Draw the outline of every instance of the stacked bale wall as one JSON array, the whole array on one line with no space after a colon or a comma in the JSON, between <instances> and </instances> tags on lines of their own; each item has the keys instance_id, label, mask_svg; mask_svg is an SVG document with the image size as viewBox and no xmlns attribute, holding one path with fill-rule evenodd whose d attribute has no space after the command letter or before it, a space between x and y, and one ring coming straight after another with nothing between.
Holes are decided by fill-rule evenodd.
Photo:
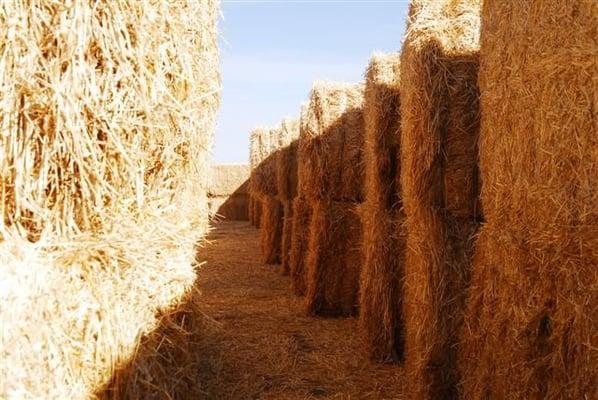
<instances>
[{"instance_id":1,"label":"stacked bale wall","mask_svg":"<svg viewBox=\"0 0 598 400\"><path fill-rule=\"evenodd\" d=\"M316 82L313 86L304 127L301 131L301 152L299 190L309 202L312 212L309 230L308 253L305 266L306 300L308 313L316 315L332 315L337 316L355 314L357 310L357 297L360 265L359 248L361 229L356 207L362 198L363 176L362 151L363 143L363 84L354 85L325 82Z\"/></svg>"},{"instance_id":2,"label":"stacked bale wall","mask_svg":"<svg viewBox=\"0 0 598 400\"><path fill-rule=\"evenodd\" d=\"M364 262L360 280L360 329L364 335L367 351L375 361L397 361L403 358L404 332L401 308L401 293L405 245L404 244L404 218L401 208L399 173L400 123L399 54L376 54L371 59L366 75L364 110L365 132L364 160L365 166L365 199L362 216L363 233L362 244Z\"/></svg>"},{"instance_id":3,"label":"stacked bale wall","mask_svg":"<svg viewBox=\"0 0 598 400\"><path fill-rule=\"evenodd\" d=\"M277 168L276 172L277 176L278 196L283 205L283 231L281 249L281 273L285 275L290 275L290 257L292 234L293 211L292 202L297 194L298 171L297 170L297 152L299 133L299 120L284 119L282 124L281 133L280 149L277 158Z\"/></svg>"},{"instance_id":4,"label":"stacked bale wall","mask_svg":"<svg viewBox=\"0 0 598 400\"><path fill-rule=\"evenodd\" d=\"M195 245L207 229L207 162L220 90L216 28L218 1L154 3L132 1L110 2L65 2L7 1L0 4L0 36L2 41L0 87L0 267L2 339L0 343L0 398L91 398L100 386L109 384L114 372L136 353L139 337L158 328L157 312L175 307L195 282ZM178 384L183 376L198 375L185 366L175 374L150 364L136 370L156 369L152 383L133 373L122 382L144 398L158 392L181 398ZM189 345L162 331L163 340L183 347ZM147 350L158 353L159 342ZM148 364L160 362L152 357Z\"/></svg>"},{"instance_id":5,"label":"stacked bale wall","mask_svg":"<svg viewBox=\"0 0 598 400\"><path fill-rule=\"evenodd\" d=\"M480 144L480 165L483 184L482 202L486 220L480 232L476 252L470 295L460 351L463 398L564 399L596 398L598 391L598 268L598 141L597 137L598 73L598 3L591 1L531 3L507 0L498 2L484 1L482 16L480 81L482 118Z\"/></svg>"},{"instance_id":6,"label":"stacked bale wall","mask_svg":"<svg viewBox=\"0 0 598 400\"><path fill-rule=\"evenodd\" d=\"M400 62L401 162L401 188L407 228L407 245L403 291L406 369L410 377L411 398L427 399L438 398L456 398L459 379L456 364L458 337L461 328L470 274L474 240L480 218L478 199L477 143L479 132L479 114L477 78L478 65L479 2L475 0L418 2L404 41Z\"/></svg>"},{"instance_id":7,"label":"stacked bale wall","mask_svg":"<svg viewBox=\"0 0 598 400\"><path fill-rule=\"evenodd\" d=\"M210 217L217 220L221 219L245 221L249 220L249 184L250 166L247 164L220 164L211 166L210 183L208 190L208 201Z\"/></svg>"}]
</instances>

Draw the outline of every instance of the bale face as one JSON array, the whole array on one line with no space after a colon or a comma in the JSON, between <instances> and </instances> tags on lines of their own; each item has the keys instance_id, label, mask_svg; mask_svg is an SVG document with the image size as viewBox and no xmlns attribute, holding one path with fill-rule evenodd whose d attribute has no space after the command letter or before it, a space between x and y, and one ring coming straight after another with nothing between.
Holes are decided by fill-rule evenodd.
<instances>
[{"instance_id":1,"label":"bale face","mask_svg":"<svg viewBox=\"0 0 598 400\"><path fill-rule=\"evenodd\" d=\"M392 362L401 361L404 357L404 324L402 314L402 292L405 243L405 237L404 218L395 213L379 209L375 211L370 209L365 211L362 217L363 233L362 243L363 265L360 281L360 327L364 335L367 350L373 360L384 362Z\"/></svg>"},{"instance_id":2,"label":"bale face","mask_svg":"<svg viewBox=\"0 0 598 400\"><path fill-rule=\"evenodd\" d=\"M260 239L262 252L263 262L267 264L277 264L281 262L282 228L283 230L283 205L276 197L264 197L262 201L262 217L260 225Z\"/></svg>"},{"instance_id":3,"label":"bale face","mask_svg":"<svg viewBox=\"0 0 598 400\"><path fill-rule=\"evenodd\" d=\"M402 302L401 296L405 245L404 230L404 215L400 212L399 173L398 151L400 138L399 85L398 79L399 69L399 54L375 55L370 62L366 77L364 113L365 125L365 202L362 215L363 234L362 247L364 264L360 280L360 327L365 339L368 352L374 360L385 362L402 360L404 350L404 330L401 310Z\"/></svg>"},{"instance_id":4,"label":"bale face","mask_svg":"<svg viewBox=\"0 0 598 400\"><path fill-rule=\"evenodd\" d=\"M302 196L298 196L293 201L293 212L290 256L289 260L293 291L297 296L301 296L305 295L306 287L306 264L310 233L310 226L313 210L308 200Z\"/></svg>"},{"instance_id":5,"label":"bale face","mask_svg":"<svg viewBox=\"0 0 598 400\"><path fill-rule=\"evenodd\" d=\"M331 198L338 200L360 200L363 172L362 171L361 152L363 137L363 118L362 114L363 92L363 85L354 85L324 82L318 82L313 85L308 108L304 112L300 135L300 141L299 190L310 198L318 199Z\"/></svg>"},{"instance_id":6,"label":"bale face","mask_svg":"<svg viewBox=\"0 0 598 400\"><path fill-rule=\"evenodd\" d=\"M461 328L473 250L473 238L478 227L477 141L479 133L479 113L477 81L478 55L479 6L476 0L430 2L419 6L406 36L401 56L400 76L401 147L400 151L402 200L406 216L407 246L403 292L406 361L411 380L412 398L456 398L459 378L456 366L458 335Z\"/></svg>"},{"instance_id":7,"label":"bale face","mask_svg":"<svg viewBox=\"0 0 598 400\"><path fill-rule=\"evenodd\" d=\"M277 162L277 175L278 195L281 200L290 201L297 195L298 175L298 169L297 148L298 146L297 139L290 144L279 151Z\"/></svg>"},{"instance_id":8,"label":"bale face","mask_svg":"<svg viewBox=\"0 0 598 400\"><path fill-rule=\"evenodd\" d=\"M598 69L596 61L598 3L588 0L573 2L544 2L533 4L518 1L484 2L482 18L480 83L482 112L480 150L483 207L486 219L478 241L466 320L460 350L464 398L530 398L571 399L594 398L598 392L598 317L596 311L598 300L598 194L596 190L598 171L598 150L596 114L596 80Z\"/></svg>"},{"instance_id":9,"label":"bale face","mask_svg":"<svg viewBox=\"0 0 598 400\"><path fill-rule=\"evenodd\" d=\"M362 233L360 219L354 203L327 201L316 201L311 204L313 212L310 224L308 251L306 263L306 303L308 314L335 317L353 315L357 314L358 304L359 278L361 262L361 250L359 245Z\"/></svg>"}]
</instances>

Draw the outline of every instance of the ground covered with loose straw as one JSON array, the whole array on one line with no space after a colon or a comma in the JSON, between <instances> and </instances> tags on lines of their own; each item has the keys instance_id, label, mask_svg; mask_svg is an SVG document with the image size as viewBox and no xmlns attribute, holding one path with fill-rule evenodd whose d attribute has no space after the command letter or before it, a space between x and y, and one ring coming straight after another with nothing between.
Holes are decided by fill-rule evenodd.
<instances>
[{"instance_id":1,"label":"ground covered with loose straw","mask_svg":"<svg viewBox=\"0 0 598 400\"><path fill-rule=\"evenodd\" d=\"M281 275L270 266L260 263L258 232L245 222L223 222L210 236L211 244L202 251L202 256L207 263L201 270L202 281L199 287L201 294L199 309L204 315L205 321L197 347L202 356L200 372L197 380L201 386L201 394L208 399L346 399L355 398L388 399L402 399L404 381L401 368L397 366L376 365L354 350L362 347L356 319L319 319L306 316L303 302L289 291L289 278Z\"/></svg>"}]
</instances>

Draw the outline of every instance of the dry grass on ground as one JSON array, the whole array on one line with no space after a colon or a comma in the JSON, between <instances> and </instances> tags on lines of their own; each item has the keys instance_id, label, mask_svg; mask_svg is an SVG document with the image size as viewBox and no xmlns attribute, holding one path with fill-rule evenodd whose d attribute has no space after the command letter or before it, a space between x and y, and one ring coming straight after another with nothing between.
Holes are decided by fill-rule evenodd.
<instances>
[{"instance_id":1,"label":"dry grass on ground","mask_svg":"<svg viewBox=\"0 0 598 400\"><path fill-rule=\"evenodd\" d=\"M358 333L356 319L319 319L306 316L301 298L295 297L289 287L289 278L282 276L272 267L260 263L258 232L246 222L225 222L218 225L210 236L211 243L201 249L202 259L208 262L200 270L200 308L205 317L202 337L198 346L203 364L198 380L202 386L201 392L210 399L401 399L403 383L401 367L376 364L369 361Z\"/></svg>"}]
</instances>

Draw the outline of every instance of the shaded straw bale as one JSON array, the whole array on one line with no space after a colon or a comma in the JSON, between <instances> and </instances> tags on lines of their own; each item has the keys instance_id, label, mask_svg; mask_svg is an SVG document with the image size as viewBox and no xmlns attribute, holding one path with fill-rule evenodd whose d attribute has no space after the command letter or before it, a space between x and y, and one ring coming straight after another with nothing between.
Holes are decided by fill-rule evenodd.
<instances>
[{"instance_id":1,"label":"shaded straw bale","mask_svg":"<svg viewBox=\"0 0 598 400\"><path fill-rule=\"evenodd\" d=\"M279 264L281 260L282 232L283 226L283 205L276 197L270 196L264 196L262 199L262 208L260 228L260 239L263 261L265 264Z\"/></svg>"},{"instance_id":2,"label":"shaded straw bale","mask_svg":"<svg viewBox=\"0 0 598 400\"><path fill-rule=\"evenodd\" d=\"M109 383L115 371L134 357L141 337L159 326L159 313L176 305L195 282L195 246L208 229L208 159L220 89L216 25L218 1L186 2L91 1L47 2L26 0L0 2L0 185L0 291L2 339L0 343L0 398L91 398L98 388ZM175 380L155 368L154 392L171 393ZM147 384L140 379L129 379L127 385L131 388Z\"/></svg>"},{"instance_id":3,"label":"shaded straw bale","mask_svg":"<svg viewBox=\"0 0 598 400\"><path fill-rule=\"evenodd\" d=\"M298 165L297 156L297 152L299 132L299 120L283 120L281 133L284 137L281 141L281 148L278 153L277 160L277 166L276 171L277 175L278 195L281 200L286 201L292 200L297 195L298 174L297 169Z\"/></svg>"},{"instance_id":4,"label":"shaded straw bale","mask_svg":"<svg viewBox=\"0 0 598 400\"><path fill-rule=\"evenodd\" d=\"M362 239L362 247L364 263L360 280L360 327L364 336L368 352L374 360L386 362L402 360L404 350L404 329L402 315L402 287L404 256L404 216L400 210L401 204L399 189L399 151L400 131L399 54L375 54L370 61L366 76L364 112L365 126L365 202L363 206L362 221L364 232Z\"/></svg>"},{"instance_id":5,"label":"shaded straw bale","mask_svg":"<svg viewBox=\"0 0 598 400\"><path fill-rule=\"evenodd\" d=\"M249 196L245 193L238 193L228 196L208 197L208 203L210 211L210 218L215 221L219 221L223 219L241 221L249 221Z\"/></svg>"},{"instance_id":6,"label":"shaded straw bale","mask_svg":"<svg viewBox=\"0 0 598 400\"><path fill-rule=\"evenodd\" d=\"M595 113L598 108L598 3L591 0L568 2L525 2L506 0L498 2L484 1L482 15L480 83L481 107L480 167L483 184L482 201L486 221L481 230L477 245L471 286L459 357L463 398L562 399L595 399L598 393L598 222L598 120Z\"/></svg>"},{"instance_id":7,"label":"shaded straw bale","mask_svg":"<svg viewBox=\"0 0 598 400\"><path fill-rule=\"evenodd\" d=\"M300 195L293 200L293 209L290 256L289 261L290 274L292 279L292 287L294 292L297 296L301 296L305 295L306 287L306 264L310 233L310 223L312 216L312 208L309 201L304 197Z\"/></svg>"},{"instance_id":8,"label":"shaded straw bale","mask_svg":"<svg viewBox=\"0 0 598 400\"><path fill-rule=\"evenodd\" d=\"M410 397L415 399L456 398L459 379L456 364L458 337L462 322L471 266L474 238L480 220L477 160L477 141L479 133L479 114L477 78L478 66L479 0L443 0L418 3L404 41L400 62L401 162L401 194L406 217L407 249L404 268L403 303L406 369L410 377Z\"/></svg>"},{"instance_id":9,"label":"shaded straw bale","mask_svg":"<svg viewBox=\"0 0 598 400\"><path fill-rule=\"evenodd\" d=\"M363 96L363 85L329 82L315 82L312 88L309 105L304 115L300 132L300 168L299 191L310 198L319 199L331 198L337 200L359 201L361 194L361 186L363 175L363 164L361 160L361 144L363 140L363 116L362 112Z\"/></svg>"},{"instance_id":10,"label":"shaded straw bale","mask_svg":"<svg viewBox=\"0 0 598 400\"><path fill-rule=\"evenodd\" d=\"M306 304L307 312L312 315L335 317L354 315L358 312L358 297L360 266L362 262L360 242L362 232L360 218L355 203L347 202L329 201L315 201L310 204L313 210L310 226L308 249L306 263Z\"/></svg>"},{"instance_id":11,"label":"shaded straw bale","mask_svg":"<svg viewBox=\"0 0 598 400\"><path fill-rule=\"evenodd\" d=\"M292 201L283 201L283 231L282 235L281 256L281 273L284 275L290 275L290 260L292 237L293 211L293 206Z\"/></svg>"}]
</instances>

